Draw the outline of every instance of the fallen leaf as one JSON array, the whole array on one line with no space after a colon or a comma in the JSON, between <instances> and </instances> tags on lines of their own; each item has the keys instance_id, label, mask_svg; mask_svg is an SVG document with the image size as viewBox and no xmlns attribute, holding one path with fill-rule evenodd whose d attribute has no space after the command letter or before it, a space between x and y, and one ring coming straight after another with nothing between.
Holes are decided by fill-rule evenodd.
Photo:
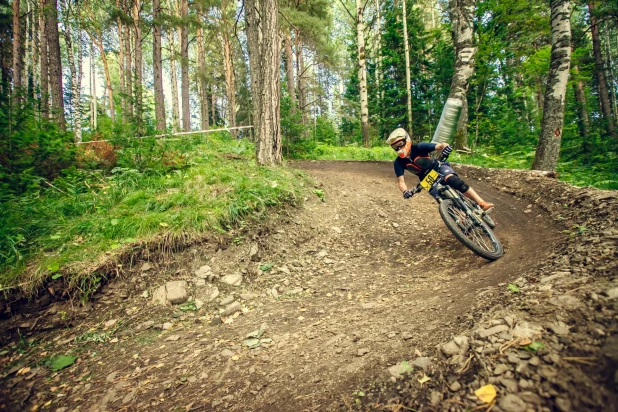
<instances>
[{"instance_id":1,"label":"fallen leaf","mask_svg":"<svg viewBox=\"0 0 618 412\"><path fill-rule=\"evenodd\" d=\"M25 367L21 369L17 372L16 376L17 375L20 375L25 374L29 372L30 372L31 368L29 367Z\"/></svg>"},{"instance_id":2,"label":"fallen leaf","mask_svg":"<svg viewBox=\"0 0 618 412\"><path fill-rule=\"evenodd\" d=\"M421 386L425 383L431 380L432 379L428 377L428 376L424 374L422 378L418 379L418 381L421 385Z\"/></svg>"},{"instance_id":3,"label":"fallen leaf","mask_svg":"<svg viewBox=\"0 0 618 412\"><path fill-rule=\"evenodd\" d=\"M528 339L524 339L519 342L519 346L526 346L532 343L532 340Z\"/></svg>"},{"instance_id":4,"label":"fallen leaf","mask_svg":"<svg viewBox=\"0 0 618 412\"><path fill-rule=\"evenodd\" d=\"M235 355L230 358L235 361L239 360L239 356L237 355Z\"/></svg>"},{"instance_id":5,"label":"fallen leaf","mask_svg":"<svg viewBox=\"0 0 618 412\"><path fill-rule=\"evenodd\" d=\"M73 356L65 355L59 355L61 356L54 357L51 361L51 366L50 364L51 369L55 372L59 371L65 368L74 364L74 363L77 358Z\"/></svg>"},{"instance_id":6,"label":"fallen leaf","mask_svg":"<svg viewBox=\"0 0 618 412\"><path fill-rule=\"evenodd\" d=\"M485 403L490 403L495 399L497 394L495 388L492 384L488 384L488 385L483 386L476 390L475 394L479 399Z\"/></svg>"},{"instance_id":7,"label":"fallen leaf","mask_svg":"<svg viewBox=\"0 0 618 412\"><path fill-rule=\"evenodd\" d=\"M45 407L46 407L50 405L51 405L52 401L53 400L50 400L43 405Z\"/></svg>"}]
</instances>

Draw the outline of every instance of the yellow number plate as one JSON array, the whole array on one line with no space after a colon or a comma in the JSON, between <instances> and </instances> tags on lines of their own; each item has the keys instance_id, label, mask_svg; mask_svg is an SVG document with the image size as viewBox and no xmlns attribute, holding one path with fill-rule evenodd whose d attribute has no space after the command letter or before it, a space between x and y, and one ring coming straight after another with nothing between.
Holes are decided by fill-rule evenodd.
<instances>
[{"instance_id":1,"label":"yellow number plate","mask_svg":"<svg viewBox=\"0 0 618 412\"><path fill-rule=\"evenodd\" d=\"M423 179L420 184L425 190L429 191L434 183L438 179L439 175L435 170L431 170L427 176Z\"/></svg>"}]
</instances>

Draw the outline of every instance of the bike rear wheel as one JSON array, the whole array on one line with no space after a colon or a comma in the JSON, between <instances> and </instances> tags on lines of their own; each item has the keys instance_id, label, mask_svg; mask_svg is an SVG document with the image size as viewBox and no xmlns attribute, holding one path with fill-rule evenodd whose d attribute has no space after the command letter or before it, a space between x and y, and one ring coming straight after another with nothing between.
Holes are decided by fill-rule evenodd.
<instances>
[{"instance_id":1,"label":"bike rear wheel","mask_svg":"<svg viewBox=\"0 0 618 412\"><path fill-rule=\"evenodd\" d=\"M452 199L445 199L440 203L439 208L440 214L446 225L459 241L479 256L492 261L501 257L503 253L502 245L493 232L485 222L473 218L468 215L463 207Z\"/></svg>"}]
</instances>

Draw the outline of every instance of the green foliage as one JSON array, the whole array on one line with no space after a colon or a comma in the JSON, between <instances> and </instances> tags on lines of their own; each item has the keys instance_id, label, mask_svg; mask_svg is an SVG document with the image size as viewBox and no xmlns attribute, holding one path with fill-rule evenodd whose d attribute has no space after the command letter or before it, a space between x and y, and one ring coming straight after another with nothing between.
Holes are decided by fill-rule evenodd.
<instances>
[{"instance_id":1,"label":"green foliage","mask_svg":"<svg viewBox=\"0 0 618 412\"><path fill-rule=\"evenodd\" d=\"M197 236L209 230L224 231L247 220L264 216L268 208L285 204L296 204L303 179L301 174L282 167L260 167L255 163L253 145L245 141L232 139L225 133L156 142L140 139L118 156L124 167L115 167L111 171L68 169L52 183L54 187L40 188L4 202L0 211L0 284L5 287L23 283L25 276L33 277L33 288L56 274L62 274L63 281L86 292L98 286L101 276L78 274L80 265L91 264L106 254L118 254L131 249L137 243L153 239L162 232L169 233L171 239L186 235ZM162 155L159 166L154 159ZM176 161L166 165L165 158Z\"/></svg>"}]
</instances>

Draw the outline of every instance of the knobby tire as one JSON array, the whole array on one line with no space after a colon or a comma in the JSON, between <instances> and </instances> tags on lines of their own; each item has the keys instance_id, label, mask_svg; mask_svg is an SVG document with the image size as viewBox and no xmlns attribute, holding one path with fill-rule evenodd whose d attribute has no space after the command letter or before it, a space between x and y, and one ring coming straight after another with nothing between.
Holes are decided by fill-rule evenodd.
<instances>
[{"instance_id":1,"label":"knobby tire","mask_svg":"<svg viewBox=\"0 0 618 412\"><path fill-rule=\"evenodd\" d=\"M503 253L503 248L499 241L493 232L485 222L478 223L470 220L465 211L456 202L451 199L444 199L439 206L439 210L441 217L449 229L459 241L479 256L492 261L501 257ZM468 231L472 236L473 240L464 233L464 229L459 226L458 221L464 226L473 229Z\"/></svg>"}]
</instances>

